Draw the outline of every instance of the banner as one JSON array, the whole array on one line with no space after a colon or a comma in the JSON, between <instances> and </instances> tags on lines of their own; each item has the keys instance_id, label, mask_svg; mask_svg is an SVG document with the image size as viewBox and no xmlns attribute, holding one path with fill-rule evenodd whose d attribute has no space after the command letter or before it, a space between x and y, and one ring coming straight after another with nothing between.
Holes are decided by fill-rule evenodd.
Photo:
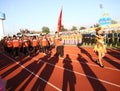
<instances>
[{"instance_id":1,"label":"banner","mask_svg":"<svg viewBox=\"0 0 120 91\"><path fill-rule=\"evenodd\" d=\"M60 32L61 31L62 21L62 10L61 8L60 14L58 20L58 30L56 31Z\"/></svg>"}]
</instances>

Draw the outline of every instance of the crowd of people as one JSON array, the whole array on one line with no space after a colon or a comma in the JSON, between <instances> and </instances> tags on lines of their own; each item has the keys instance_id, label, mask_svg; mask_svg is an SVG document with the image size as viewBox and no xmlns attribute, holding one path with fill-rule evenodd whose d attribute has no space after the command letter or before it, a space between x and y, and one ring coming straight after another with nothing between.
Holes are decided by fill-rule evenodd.
<instances>
[{"instance_id":1,"label":"crowd of people","mask_svg":"<svg viewBox=\"0 0 120 91\"><path fill-rule=\"evenodd\" d=\"M111 47L116 47L120 46L120 33L118 33L114 31L110 31L107 33L104 32L105 38L104 40L106 44L106 46ZM84 45L94 45L96 42L96 36L95 38L96 34L94 33L83 33L82 36L83 40L82 38L83 41L82 41Z\"/></svg>"},{"instance_id":2,"label":"crowd of people","mask_svg":"<svg viewBox=\"0 0 120 91\"><path fill-rule=\"evenodd\" d=\"M37 54L35 53L43 52L44 56L45 55L48 53L50 53L52 48L55 47L56 47L56 51L60 53L62 58L64 52L62 51L63 49L63 47L58 48L60 47L58 46L65 45L90 45L94 46L96 43L96 33L86 33L74 32L58 34L56 31L55 35L49 35L48 33L43 35L41 34L38 36L28 36L24 35L19 37L20 36L13 35L12 37L8 36L3 38L5 39L1 40L1 41L5 51L10 54L17 58L20 55L18 54L29 55L31 56ZM104 42L109 46L116 46L114 47L120 46L120 33L112 32L110 32L106 34L104 32L103 34L105 35Z\"/></svg>"},{"instance_id":3,"label":"crowd of people","mask_svg":"<svg viewBox=\"0 0 120 91\"><path fill-rule=\"evenodd\" d=\"M42 35L41 34L38 36L25 36L27 35L22 36L18 37L20 36L13 35L11 38L11 36L7 36L3 38L5 39L1 40L3 47L4 45L4 50L11 55L12 55L16 58L19 57L19 54L29 55L31 56L37 54L35 53L43 52L44 54L45 55L50 52L53 47L56 47L57 54L58 52L62 58L64 53L62 50L63 50L63 46L62 45L72 44L74 45L82 42L82 35L79 33L65 34L58 34L58 32L56 32L54 36L52 35L47 34L49 33Z\"/></svg>"},{"instance_id":4,"label":"crowd of people","mask_svg":"<svg viewBox=\"0 0 120 91\"><path fill-rule=\"evenodd\" d=\"M52 44L52 41L48 34L44 35L36 36L23 36L19 37L15 35L12 36L14 37L7 36L9 37L3 37L5 38L1 41L3 46L4 46L4 50L11 55L12 55L16 58L19 57L19 54L28 55L32 56L39 52L44 52L42 53L46 54L50 52L50 47L52 46L51 42Z\"/></svg>"}]
</instances>

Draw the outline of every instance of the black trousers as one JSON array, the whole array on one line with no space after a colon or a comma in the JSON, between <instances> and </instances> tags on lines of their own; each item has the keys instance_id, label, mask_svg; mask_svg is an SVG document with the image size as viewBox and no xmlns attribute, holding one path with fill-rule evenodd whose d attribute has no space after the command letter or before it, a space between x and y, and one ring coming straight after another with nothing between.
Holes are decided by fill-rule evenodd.
<instances>
[{"instance_id":1,"label":"black trousers","mask_svg":"<svg viewBox=\"0 0 120 91\"><path fill-rule=\"evenodd\" d=\"M43 53L47 53L47 46L43 46L42 49L42 51Z\"/></svg>"},{"instance_id":2,"label":"black trousers","mask_svg":"<svg viewBox=\"0 0 120 91\"><path fill-rule=\"evenodd\" d=\"M62 45L58 46L57 45L56 52L57 56L63 57L64 55L64 46Z\"/></svg>"},{"instance_id":3,"label":"black trousers","mask_svg":"<svg viewBox=\"0 0 120 91\"><path fill-rule=\"evenodd\" d=\"M23 47L23 53L26 54L24 55L29 54L29 48L27 47Z\"/></svg>"},{"instance_id":4,"label":"black trousers","mask_svg":"<svg viewBox=\"0 0 120 91\"><path fill-rule=\"evenodd\" d=\"M16 46L14 49L13 47L13 52L14 56L18 56L19 50L18 46L17 48Z\"/></svg>"}]
</instances>

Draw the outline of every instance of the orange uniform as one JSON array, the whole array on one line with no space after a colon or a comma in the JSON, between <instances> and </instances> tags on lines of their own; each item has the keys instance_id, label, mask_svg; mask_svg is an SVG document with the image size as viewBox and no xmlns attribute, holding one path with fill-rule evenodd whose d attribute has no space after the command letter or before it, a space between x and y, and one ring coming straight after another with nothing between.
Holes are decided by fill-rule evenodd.
<instances>
[{"instance_id":1,"label":"orange uniform","mask_svg":"<svg viewBox=\"0 0 120 91\"><path fill-rule=\"evenodd\" d=\"M36 47L37 45L37 41L38 40L34 39L32 41L32 47Z\"/></svg>"},{"instance_id":2,"label":"orange uniform","mask_svg":"<svg viewBox=\"0 0 120 91\"><path fill-rule=\"evenodd\" d=\"M55 45L58 45L56 46L61 45L62 45L62 42L60 38L59 37L57 38L56 36L55 41Z\"/></svg>"},{"instance_id":3,"label":"orange uniform","mask_svg":"<svg viewBox=\"0 0 120 91\"><path fill-rule=\"evenodd\" d=\"M28 47L28 40L24 39L23 42L23 47Z\"/></svg>"},{"instance_id":4,"label":"orange uniform","mask_svg":"<svg viewBox=\"0 0 120 91\"><path fill-rule=\"evenodd\" d=\"M42 46L47 46L47 40L46 39L42 39Z\"/></svg>"},{"instance_id":5,"label":"orange uniform","mask_svg":"<svg viewBox=\"0 0 120 91\"><path fill-rule=\"evenodd\" d=\"M13 46L14 48L19 47L19 40L15 39L13 41Z\"/></svg>"},{"instance_id":6,"label":"orange uniform","mask_svg":"<svg viewBox=\"0 0 120 91\"><path fill-rule=\"evenodd\" d=\"M19 40L19 47L22 47L22 40Z\"/></svg>"},{"instance_id":7,"label":"orange uniform","mask_svg":"<svg viewBox=\"0 0 120 91\"><path fill-rule=\"evenodd\" d=\"M8 49L9 48L13 46L13 44L11 40L7 40L9 41L6 41Z\"/></svg>"}]
</instances>

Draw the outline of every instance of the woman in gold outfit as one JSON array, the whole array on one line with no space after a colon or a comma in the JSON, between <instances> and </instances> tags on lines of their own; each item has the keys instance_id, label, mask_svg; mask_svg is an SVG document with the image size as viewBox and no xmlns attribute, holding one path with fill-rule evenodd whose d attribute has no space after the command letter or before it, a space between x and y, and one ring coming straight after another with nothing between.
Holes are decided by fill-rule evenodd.
<instances>
[{"instance_id":1,"label":"woman in gold outfit","mask_svg":"<svg viewBox=\"0 0 120 91\"><path fill-rule=\"evenodd\" d=\"M98 53L98 60L97 58L96 62L99 66L103 68L105 66L101 63L103 62L101 61L103 57L104 57L106 52L106 48L104 42L105 35L104 37L103 32L101 28L102 27L98 27L97 29L96 27L96 44L94 48L94 51Z\"/></svg>"}]
</instances>

